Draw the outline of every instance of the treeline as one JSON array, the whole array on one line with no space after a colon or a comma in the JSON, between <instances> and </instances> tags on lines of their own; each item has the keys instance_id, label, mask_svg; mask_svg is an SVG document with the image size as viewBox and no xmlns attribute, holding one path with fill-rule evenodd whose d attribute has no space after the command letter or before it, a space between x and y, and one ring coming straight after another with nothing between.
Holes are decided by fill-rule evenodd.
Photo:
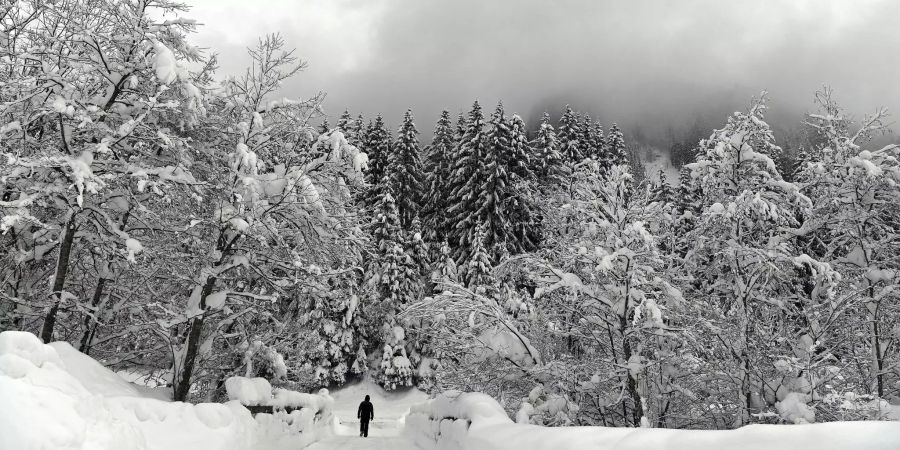
<instances>
[{"instance_id":1,"label":"treeline","mask_svg":"<svg viewBox=\"0 0 900 450\"><path fill-rule=\"evenodd\" d=\"M363 320L375 320L383 329L361 331L367 350L383 348L381 363L374 370L375 377L389 388L409 385L430 386L440 363L436 351L423 343L429 339L421 334L422 323L405 323L397 317L407 307L436 291L435 284L457 283L474 288L490 277L491 268L515 255L536 251L542 244L544 209L539 204L544 193L558 190L579 165L593 164L598 174L605 174L615 166L627 163L625 144L621 131L614 123L605 134L601 125L567 107L555 129L546 113L532 139L527 138L525 122L517 115L508 116L500 103L487 119L477 100L469 112L457 118L455 126L448 111L443 111L434 129L432 143L421 147L411 111L407 111L394 139L380 116L364 125L365 119L344 112L333 129L324 121L321 133L339 132L368 155L367 187L357 200L370 219L371 252L365 259L364 285L368 291L366 306L374 312ZM342 382L345 373L334 373L331 381Z\"/></svg>"}]
</instances>

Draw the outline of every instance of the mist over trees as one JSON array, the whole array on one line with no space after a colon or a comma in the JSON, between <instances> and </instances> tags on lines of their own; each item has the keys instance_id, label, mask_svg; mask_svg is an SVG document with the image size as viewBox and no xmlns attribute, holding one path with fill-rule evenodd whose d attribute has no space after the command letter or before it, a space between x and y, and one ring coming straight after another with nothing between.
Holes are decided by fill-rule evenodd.
<instances>
[{"instance_id":1,"label":"mist over trees","mask_svg":"<svg viewBox=\"0 0 900 450\"><path fill-rule=\"evenodd\" d=\"M415 123L415 111L407 110L398 125L346 111L338 117L322 117L322 98L280 98L281 83L302 75L305 65L279 34L263 37L248 52L253 62L242 74L216 82L217 58L190 45L191 21L150 19L182 10L178 3L162 2L99 2L93 8L23 1L6 13L0 95L0 330L29 330L45 341L64 340L115 370L128 370L171 389L174 400L224 400L224 381L234 375L265 377L278 386L302 389L339 386L366 376L390 390L414 386L433 392L455 389L488 393L524 423L722 429L754 423L796 423L883 418L888 401L900 395L900 186L900 146L872 144L889 123L885 109L854 121L825 87L800 128L780 141L767 120L767 98L764 93L711 129L693 128L669 149L681 175L676 182L657 172L646 174L640 156L617 123L604 124L573 108L529 122L503 107L476 102L459 118L444 110L435 125Z\"/></svg>"}]
</instances>

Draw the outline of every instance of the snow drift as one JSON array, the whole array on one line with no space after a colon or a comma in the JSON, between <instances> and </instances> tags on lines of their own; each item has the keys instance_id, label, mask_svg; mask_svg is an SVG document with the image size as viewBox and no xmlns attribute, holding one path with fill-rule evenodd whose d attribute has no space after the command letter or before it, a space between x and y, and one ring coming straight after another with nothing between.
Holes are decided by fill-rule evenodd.
<instances>
[{"instance_id":1,"label":"snow drift","mask_svg":"<svg viewBox=\"0 0 900 450\"><path fill-rule=\"evenodd\" d=\"M0 449L198 449L227 450L301 448L329 431L327 421L312 421L313 416L320 415L331 400L326 395L296 397L282 392L282 402L313 404L323 407L302 409L281 417L260 413L255 420L239 402L192 404L160 400L158 394L127 382L92 359L78 352L67 343L59 342L46 345L30 333L7 331L0 334Z\"/></svg>"},{"instance_id":2,"label":"snow drift","mask_svg":"<svg viewBox=\"0 0 900 450\"><path fill-rule=\"evenodd\" d=\"M887 450L900 448L900 422L840 422L800 425L750 425L739 429L723 431L590 427L546 427L513 423L495 400L485 394L473 393L447 392L432 400L413 406L407 418L404 433L423 449L449 450L454 449L480 450L509 449L549 450L570 449L614 450L679 449L689 450L718 449L743 449L790 450L813 447L817 450L847 450L852 449Z\"/></svg>"}]
</instances>

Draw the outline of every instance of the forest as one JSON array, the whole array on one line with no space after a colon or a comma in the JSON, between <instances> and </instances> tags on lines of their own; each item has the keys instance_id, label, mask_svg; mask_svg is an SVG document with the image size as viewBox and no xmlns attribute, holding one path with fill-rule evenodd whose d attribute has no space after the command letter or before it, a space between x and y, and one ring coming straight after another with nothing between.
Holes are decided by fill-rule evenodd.
<instances>
[{"instance_id":1,"label":"forest","mask_svg":"<svg viewBox=\"0 0 900 450\"><path fill-rule=\"evenodd\" d=\"M745 425L885 419L900 393L900 146L875 144L892 123L885 108L856 117L839 105L840 93L823 86L793 141L780 143L767 120L766 92L677 150L678 180L646 170L619 125L603 124L572 108L532 123L498 105L473 104L464 112L442 111L435 125L416 123L412 109L396 124L358 114L324 115L324 94L303 98L283 97L283 82L302 76L307 65L280 34L265 35L248 51L251 63L240 76L221 76L218 55L190 43L198 23L180 18L185 6L166 0L113 2L17 1L3 12L0 54L0 330L30 331L44 342L64 341L117 372L169 390L174 401L224 402L229 377L263 377L277 387L303 391L337 387L366 378L390 390L485 392L519 422L550 426L587 425L727 430Z\"/></svg>"}]
</instances>

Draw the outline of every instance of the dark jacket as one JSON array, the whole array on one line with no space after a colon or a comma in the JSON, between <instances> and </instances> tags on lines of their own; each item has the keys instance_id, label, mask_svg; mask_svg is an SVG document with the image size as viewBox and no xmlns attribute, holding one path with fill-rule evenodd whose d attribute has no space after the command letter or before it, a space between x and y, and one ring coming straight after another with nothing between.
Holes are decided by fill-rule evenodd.
<instances>
[{"instance_id":1,"label":"dark jacket","mask_svg":"<svg viewBox=\"0 0 900 450\"><path fill-rule=\"evenodd\" d=\"M357 417L363 421L367 422L374 419L374 411L373 404L369 401L363 401L359 406L358 410Z\"/></svg>"}]
</instances>

